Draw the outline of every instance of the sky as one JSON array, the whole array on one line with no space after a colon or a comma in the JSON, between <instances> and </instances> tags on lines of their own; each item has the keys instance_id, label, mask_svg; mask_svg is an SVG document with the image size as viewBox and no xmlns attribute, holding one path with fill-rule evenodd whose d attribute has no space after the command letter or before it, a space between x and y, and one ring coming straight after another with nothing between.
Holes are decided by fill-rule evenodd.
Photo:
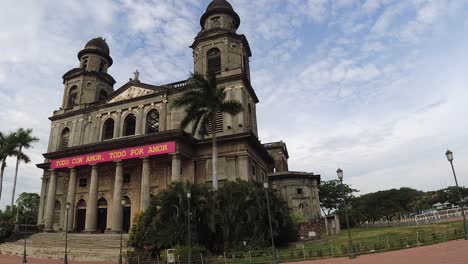
<instances>
[{"instance_id":1,"label":"sky","mask_svg":"<svg viewBox=\"0 0 468 264\"><path fill-rule=\"evenodd\" d=\"M448 147L454 152L454 163L461 185L468 185L468 0L229 0L242 19L238 32L246 35L252 49L251 68L252 84L260 100L256 110L261 143L283 140L288 144L290 170L313 172L322 176L322 180L335 179L338 166L344 170L344 181L359 190L361 194L404 186L424 190L440 189L454 184L450 166L444 154ZM90 39L99 36L106 38L114 63L108 71L116 80L115 90L126 83L136 68L141 72L140 81L157 85L186 79L193 70L192 52L189 47L200 30L199 19L208 4L209 0L43 0L3 0L0 11L0 131L9 132L21 127L31 128L41 141L25 152L31 157L32 163L20 165L17 192L40 192L42 171L34 166L43 161L42 153L46 153L50 128L49 116L60 106L63 94L62 74L79 65L77 54ZM14 159L8 159L0 208L9 203L14 175Z\"/></svg>"}]
</instances>

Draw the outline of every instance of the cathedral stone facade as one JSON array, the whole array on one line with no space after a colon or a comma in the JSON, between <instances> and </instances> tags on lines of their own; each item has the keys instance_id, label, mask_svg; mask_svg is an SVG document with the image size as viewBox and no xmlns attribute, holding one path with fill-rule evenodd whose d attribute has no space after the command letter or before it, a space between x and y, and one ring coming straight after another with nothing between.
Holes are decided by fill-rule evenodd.
<instances>
[{"instance_id":1,"label":"cathedral stone facade","mask_svg":"<svg viewBox=\"0 0 468 264\"><path fill-rule=\"evenodd\" d=\"M148 207L151 197L176 181L210 184L212 178L211 141L209 136L204 138L188 133L192 129L180 130L180 123L185 114L184 110L171 107L173 100L192 87L188 80L160 85L147 84L140 81L138 70L134 74L134 78L118 89L114 89L115 79L107 73L113 62L109 47L104 39L96 38L89 41L78 54L79 67L70 70L63 75L64 91L62 106L49 118L52 122L49 143L44 163L37 165L43 172L38 224L44 225L44 231L61 230L68 226L71 231L95 233L128 231L135 215ZM240 101L244 109L238 115L221 114L217 116L215 127L218 137L218 177L221 185L226 181L267 181L277 189L293 210L303 214L307 218L320 217L318 194L319 175L311 173L289 172L287 161L289 156L284 142L262 144L258 139L256 105L259 101L250 82L249 59L252 54L246 37L236 32L241 22L239 17L227 0L213 0L200 19L201 28L192 45L194 61L194 72L205 74L209 71L215 72L220 86L225 87L227 98ZM68 223L64 222L68 206Z\"/></svg>"}]
</instances>

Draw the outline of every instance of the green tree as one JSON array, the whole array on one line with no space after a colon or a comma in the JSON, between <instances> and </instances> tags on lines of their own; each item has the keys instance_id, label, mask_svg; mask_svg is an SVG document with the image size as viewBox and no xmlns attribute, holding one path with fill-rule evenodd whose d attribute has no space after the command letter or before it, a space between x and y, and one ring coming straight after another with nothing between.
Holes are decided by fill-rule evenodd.
<instances>
[{"instance_id":1,"label":"green tree","mask_svg":"<svg viewBox=\"0 0 468 264\"><path fill-rule=\"evenodd\" d=\"M343 184L338 180L330 180L328 181L322 181L319 187L319 197L322 210L324 214L329 215L333 211L340 209L343 205L343 198L346 197L346 201L350 201L354 197L353 193L359 191L351 188L348 184Z\"/></svg>"},{"instance_id":2,"label":"green tree","mask_svg":"<svg viewBox=\"0 0 468 264\"><path fill-rule=\"evenodd\" d=\"M24 192L19 195L19 196L16 201L18 210L21 212L19 220L20 223L35 224L37 223L37 219L39 208L40 197L39 194L35 193L28 193Z\"/></svg>"},{"instance_id":3,"label":"green tree","mask_svg":"<svg viewBox=\"0 0 468 264\"><path fill-rule=\"evenodd\" d=\"M15 155L15 135L14 133L10 133L7 135L3 134L5 133L0 132L0 199L1 201L1 197L3 185L4 171L7 165L6 160L9 157Z\"/></svg>"},{"instance_id":4,"label":"green tree","mask_svg":"<svg viewBox=\"0 0 468 264\"><path fill-rule=\"evenodd\" d=\"M218 86L215 74L210 72L206 78L200 74L196 73L191 75L190 84L190 89L181 96L175 99L173 103L173 107L178 108L184 108L186 115L181 123L181 128L184 129L190 124L192 124L192 135L195 135L198 129L199 134L203 137L207 135L211 132L212 138L212 160L213 182L213 189L218 190L217 159L218 155L217 147L216 118L216 113L227 113L233 115L239 113L242 109L241 103L236 100L226 100L226 93L223 87Z\"/></svg>"},{"instance_id":5,"label":"green tree","mask_svg":"<svg viewBox=\"0 0 468 264\"><path fill-rule=\"evenodd\" d=\"M226 182L217 192L204 185L192 184L174 183L167 189L157 194L146 211L141 215L137 217L130 236L130 245L137 250L143 250L153 255L157 254L163 250L187 243L187 221L188 217L186 192L191 190L191 237L192 245L197 245L210 250L212 252L224 252L270 247L270 237L265 195L266 191L260 184L252 182ZM270 205L275 242L279 244L284 244L298 236L290 215L290 210L285 202L278 196L274 190L269 189Z\"/></svg>"},{"instance_id":6,"label":"green tree","mask_svg":"<svg viewBox=\"0 0 468 264\"><path fill-rule=\"evenodd\" d=\"M13 206L14 202L18 172L20 162L22 161L26 163L30 162L30 158L25 154L23 153L23 149L27 149L32 148L32 144L40 140L32 135L32 129L27 129L19 128L15 133L15 144L16 146L15 155L17 158L15 170L15 174L12 192L11 202L11 206Z\"/></svg>"}]
</instances>

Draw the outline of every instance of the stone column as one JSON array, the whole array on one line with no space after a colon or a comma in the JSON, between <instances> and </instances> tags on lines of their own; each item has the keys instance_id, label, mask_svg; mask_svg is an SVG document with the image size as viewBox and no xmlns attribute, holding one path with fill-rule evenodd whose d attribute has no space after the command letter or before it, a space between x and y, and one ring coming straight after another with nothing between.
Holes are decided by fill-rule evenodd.
<instances>
[{"instance_id":1,"label":"stone column","mask_svg":"<svg viewBox=\"0 0 468 264\"><path fill-rule=\"evenodd\" d=\"M122 206L121 202L122 198L123 178L123 168L122 161L118 161L114 163L116 163L116 167L114 183L114 191L112 201L112 217L111 228L112 232L119 233L122 229Z\"/></svg>"},{"instance_id":2,"label":"stone column","mask_svg":"<svg viewBox=\"0 0 468 264\"><path fill-rule=\"evenodd\" d=\"M160 112L160 120L159 118L160 124L160 131L163 131L168 130L167 127L167 99L164 99L163 102L162 108Z\"/></svg>"},{"instance_id":3,"label":"stone column","mask_svg":"<svg viewBox=\"0 0 468 264\"><path fill-rule=\"evenodd\" d=\"M73 230L73 223L75 208L75 202L76 182L76 177L77 173L76 168L71 168L70 171L69 181L68 190L67 201L70 205L70 207L68 213L68 229L69 231ZM65 210L64 214L66 219L67 210Z\"/></svg>"},{"instance_id":4,"label":"stone column","mask_svg":"<svg viewBox=\"0 0 468 264\"><path fill-rule=\"evenodd\" d=\"M114 134L113 132L114 138L116 138L120 137L120 129L121 119L122 111L120 110L117 111L117 116L115 120L114 127Z\"/></svg>"},{"instance_id":5,"label":"stone column","mask_svg":"<svg viewBox=\"0 0 468 264\"><path fill-rule=\"evenodd\" d=\"M172 182L177 182L181 180L181 164L180 155L176 153L172 155Z\"/></svg>"},{"instance_id":6,"label":"stone column","mask_svg":"<svg viewBox=\"0 0 468 264\"><path fill-rule=\"evenodd\" d=\"M70 147L75 146L75 140L76 128L77 120L74 120L72 123L72 127L70 133L69 145ZM80 143L76 143L77 146Z\"/></svg>"},{"instance_id":7,"label":"stone column","mask_svg":"<svg viewBox=\"0 0 468 264\"><path fill-rule=\"evenodd\" d=\"M143 157L142 172L140 198L140 209L141 211L145 211L148 207L150 203L150 162L148 157L144 158Z\"/></svg>"},{"instance_id":8,"label":"stone column","mask_svg":"<svg viewBox=\"0 0 468 264\"><path fill-rule=\"evenodd\" d=\"M135 135L141 135L143 130L143 122L144 110L144 106L139 104L136 117L136 128Z\"/></svg>"},{"instance_id":9,"label":"stone column","mask_svg":"<svg viewBox=\"0 0 468 264\"><path fill-rule=\"evenodd\" d=\"M46 194L47 190L46 191L47 184L47 180L46 180L43 175L42 180L40 197L39 210L38 215L38 219L37 223L38 225L42 224L42 223L44 216L44 206Z\"/></svg>"},{"instance_id":10,"label":"stone column","mask_svg":"<svg viewBox=\"0 0 468 264\"><path fill-rule=\"evenodd\" d=\"M97 227L97 209L98 187L98 169L97 165L92 165L91 179L89 192L88 197L87 209L86 210L85 228L84 232L88 233L92 233L96 231Z\"/></svg>"},{"instance_id":11,"label":"stone column","mask_svg":"<svg viewBox=\"0 0 468 264\"><path fill-rule=\"evenodd\" d=\"M239 156L238 159L238 171L239 175L238 176L241 180L245 181L249 181L250 177L249 172L249 160L247 155L243 156Z\"/></svg>"},{"instance_id":12,"label":"stone column","mask_svg":"<svg viewBox=\"0 0 468 264\"><path fill-rule=\"evenodd\" d=\"M46 213L45 223L45 227L44 231L49 232L53 231L53 219L54 213L55 201L57 182L57 172L53 170L51 170L49 181L49 186L47 198Z\"/></svg>"},{"instance_id":13,"label":"stone column","mask_svg":"<svg viewBox=\"0 0 468 264\"><path fill-rule=\"evenodd\" d=\"M187 167L186 174L186 180L193 184L195 183L195 164L194 160L190 160L187 162L186 169Z\"/></svg>"},{"instance_id":14,"label":"stone column","mask_svg":"<svg viewBox=\"0 0 468 264\"><path fill-rule=\"evenodd\" d=\"M94 136L95 141L93 142L98 142L100 141L102 132L101 127L101 118L102 120L101 116L103 115L99 114L97 115L96 116L96 129L94 133L95 133Z\"/></svg>"}]
</instances>

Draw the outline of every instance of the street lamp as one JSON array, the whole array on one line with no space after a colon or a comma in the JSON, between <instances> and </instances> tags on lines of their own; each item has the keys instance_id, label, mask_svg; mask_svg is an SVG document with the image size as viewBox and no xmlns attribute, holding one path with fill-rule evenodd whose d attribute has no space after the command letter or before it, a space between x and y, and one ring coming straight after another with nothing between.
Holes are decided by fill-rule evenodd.
<instances>
[{"instance_id":1,"label":"street lamp","mask_svg":"<svg viewBox=\"0 0 468 264\"><path fill-rule=\"evenodd\" d=\"M64 260L64 264L67 264L68 262L67 256L68 236L68 220L70 207L70 203L68 201L66 204L66 214L65 231L65 251Z\"/></svg>"},{"instance_id":2,"label":"street lamp","mask_svg":"<svg viewBox=\"0 0 468 264\"><path fill-rule=\"evenodd\" d=\"M266 198L267 203L267 207L269 223L271 240L272 248L272 252L273 262L271 263L276 264L277 262L276 257L276 253L274 241L273 234L272 224L270 210L269 202L268 187L268 182L264 182L264 187Z\"/></svg>"},{"instance_id":3,"label":"street lamp","mask_svg":"<svg viewBox=\"0 0 468 264\"><path fill-rule=\"evenodd\" d=\"M122 211L122 220L120 234L120 248L118 260L118 264L122 264L122 249L123 233L123 210L126 203L126 199L123 198L121 201Z\"/></svg>"},{"instance_id":4,"label":"street lamp","mask_svg":"<svg viewBox=\"0 0 468 264\"><path fill-rule=\"evenodd\" d=\"M23 258L22 263L25 264L27 263L27 257L26 248L27 244L26 243L27 236L26 235L26 223L27 225L26 218L27 220L26 211L26 207L23 207L24 219L24 245ZM17 207L17 212L19 211L19 207ZM18 231L19 229L19 223L18 225ZM18 224L18 219L17 222Z\"/></svg>"},{"instance_id":5,"label":"street lamp","mask_svg":"<svg viewBox=\"0 0 468 264\"><path fill-rule=\"evenodd\" d=\"M354 252L351 233L347 211L346 199L346 195L344 191L343 178L343 170L341 170L340 167L337 171L337 175L340 182L343 193L343 200L345 212L346 223L348 231L349 249L349 253L348 255L350 259L352 259L356 257L354 253Z\"/></svg>"},{"instance_id":6,"label":"street lamp","mask_svg":"<svg viewBox=\"0 0 468 264\"><path fill-rule=\"evenodd\" d=\"M190 209L191 191L187 192L188 211L188 247L188 264L191 264L191 224Z\"/></svg>"},{"instance_id":7,"label":"street lamp","mask_svg":"<svg viewBox=\"0 0 468 264\"><path fill-rule=\"evenodd\" d=\"M460 207L462 212L464 231L464 236L465 240L468 240L468 233L467 229L466 220L463 203L463 198L461 194L456 175L453 164L453 153L449 150L448 149L446 153L445 153L448 160L450 162L454 177L458 194L460 201Z\"/></svg>"}]
</instances>

